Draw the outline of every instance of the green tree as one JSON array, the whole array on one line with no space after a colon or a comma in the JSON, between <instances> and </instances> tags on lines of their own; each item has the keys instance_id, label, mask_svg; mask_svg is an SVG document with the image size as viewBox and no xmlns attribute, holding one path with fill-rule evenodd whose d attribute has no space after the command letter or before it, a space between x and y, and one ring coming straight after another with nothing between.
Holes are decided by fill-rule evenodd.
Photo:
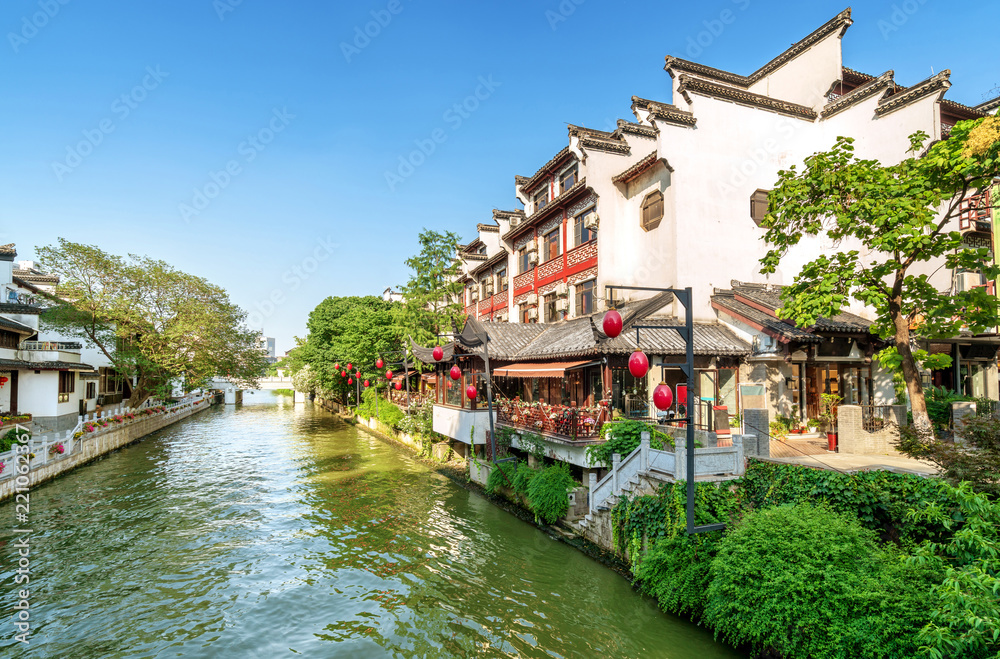
<instances>
[{"instance_id":1,"label":"green tree","mask_svg":"<svg viewBox=\"0 0 1000 659\"><path fill-rule=\"evenodd\" d=\"M440 233L425 229L419 235L420 253L406 260L406 264L413 272L408 281L402 289L404 300L401 310L399 324L418 342L426 345L438 341L437 335L451 331L453 326L461 326L464 316L461 300L463 285L458 279L460 272L456 252L459 237L453 232Z\"/></svg>"},{"instance_id":2,"label":"green tree","mask_svg":"<svg viewBox=\"0 0 1000 659\"><path fill-rule=\"evenodd\" d=\"M44 325L74 336L101 350L121 374L135 381L128 404L134 408L153 395L168 395L173 381L181 377L190 389L217 375L241 386L254 387L267 365L258 341L259 334L245 326L246 313L230 301L225 290L199 277L182 272L162 261L134 255L123 257L107 253L95 246L74 243L60 238L57 244L37 249L41 265L61 277L51 301L55 304L42 315Z\"/></svg>"},{"instance_id":3,"label":"green tree","mask_svg":"<svg viewBox=\"0 0 1000 659\"><path fill-rule=\"evenodd\" d=\"M989 117L977 121L961 122L953 128L950 139L933 144L921 158L917 156L928 136L920 131L910 137L911 156L892 166L854 156L853 139L840 136L832 150L809 156L801 173L795 166L780 172L778 183L770 195L770 211L763 224L769 251L761 261L763 273L773 274L788 251L806 236L823 235L837 244L846 241L857 248L826 253L806 264L784 292L781 315L804 327L814 324L819 316L832 317L855 300L875 309L876 320L871 330L896 345L878 355L883 365L901 372L911 401L915 427L923 434L932 434L921 384L919 368L945 368L951 358L911 349L911 331L924 338L951 337L966 329L977 334L997 325L997 298L980 289L953 294L937 290L927 274L940 265L950 269L980 271L989 279L997 277L998 268L987 259L988 250L964 247L960 233L952 230L962 202L1000 176L1000 140L993 134L1000 120Z\"/></svg>"},{"instance_id":4,"label":"green tree","mask_svg":"<svg viewBox=\"0 0 1000 659\"><path fill-rule=\"evenodd\" d=\"M349 363L362 373L362 378L376 378L374 363L381 353L399 350L399 329L395 323L395 313L398 303L389 302L374 296L360 297L327 297L311 312L307 324L308 334L291 353L291 361L297 373L307 364L310 369L310 376L301 380L309 383L310 390L326 398L344 400L347 393L356 389L353 385L347 386L347 378L340 375ZM342 366L340 371L333 369L338 362Z\"/></svg>"}]
</instances>

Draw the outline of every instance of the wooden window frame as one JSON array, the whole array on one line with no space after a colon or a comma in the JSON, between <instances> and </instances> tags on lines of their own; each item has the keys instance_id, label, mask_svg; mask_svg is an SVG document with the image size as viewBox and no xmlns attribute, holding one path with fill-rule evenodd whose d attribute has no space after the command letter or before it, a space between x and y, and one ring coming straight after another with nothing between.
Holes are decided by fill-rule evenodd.
<instances>
[{"instance_id":1,"label":"wooden window frame","mask_svg":"<svg viewBox=\"0 0 1000 659\"><path fill-rule=\"evenodd\" d=\"M590 208L574 217L574 247L578 247L596 239L596 231L588 228L584 226L584 222L587 216L597 213L594 208Z\"/></svg>"},{"instance_id":2,"label":"wooden window frame","mask_svg":"<svg viewBox=\"0 0 1000 659\"><path fill-rule=\"evenodd\" d=\"M58 403L68 402L70 394L75 393L76 374L72 371L58 371Z\"/></svg>"},{"instance_id":3,"label":"wooden window frame","mask_svg":"<svg viewBox=\"0 0 1000 659\"><path fill-rule=\"evenodd\" d=\"M770 190L758 189L750 196L750 215L755 224L760 227L768 212L769 201L768 197Z\"/></svg>"},{"instance_id":4,"label":"wooden window frame","mask_svg":"<svg viewBox=\"0 0 1000 659\"><path fill-rule=\"evenodd\" d=\"M594 311L594 294L596 290L596 279L590 279L575 285L575 302L576 306L575 313L577 317L593 313ZM589 304L587 309L582 310L584 295L589 293Z\"/></svg>"},{"instance_id":5,"label":"wooden window frame","mask_svg":"<svg viewBox=\"0 0 1000 659\"><path fill-rule=\"evenodd\" d=\"M532 196L532 200L534 207L534 212L537 212L545 207L549 202L549 187L547 183L544 187L536 191Z\"/></svg>"},{"instance_id":6,"label":"wooden window frame","mask_svg":"<svg viewBox=\"0 0 1000 659\"><path fill-rule=\"evenodd\" d=\"M556 308L556 304L558 297L555 292L553 292L543 296L543 300L545 313L545 322L555 322L559 320L556 316L560 313Z\"/></svg>"},{"instance_id":7,"label":"wooden window frame","mask_svg":"<svg viewBox=\"0 0 1000 659\"><path fill-rule=\"evenodd\" d=\"M503 292L508 290L509 284L507 274L507 270L508 269L504 268L496 272L497 283L496 287L497 291L495 292Z\"/></svg>"},{"instance_id":8,"label":"wooden window frame","mask_svg":"<svg viewBox=\"0 0 1000 659\"><path fill-rule=\"evenodd\" d=\"M559 176L560 194L571 188L579 181L578 177L579 171L578 165L574 164L572 167L568 168ZM568 186L566 183L567 179L572 175L572 182Z\"/></svg>"},{"instance_id":9,"label":"wooden window frame","mask_svg":"<svg viewBox=\"0 0 1000 659\"><path fill-rule=\"evenodd\" d=\"M664 214L664 196L662 192L658 190L654 190L646 195L642 201L640 209L640 225L646 232L656 229L662 221ZM657 216L654 211L658 202L659 208L659 213Z\"/></svg>"},{"instance_id":10,"label":"wooden window frame","mask_svg":"<svg viewBox=\"0 0 1000 659\"><path fill-rule=\"evenodd\" d=\"M526 246L519 248L517 253L519 270L519 274L523 274L530 271L532 267L529 260L528 251Z\"/></svg>"},{"instance_id":11,"label":"wooden window frame","mask_svg":"<svg viewBox=\"0 0 1000 659\"><path fill-rule=\"evenodd\" d=\"M561 239L560 229L557 225L557 227L543 235L542 239L545 250L545 263L561 256ZM549 239L554 234L555 238L554 242ZM554 246L555 253L553 255L552 248Z\"/></svg>"}]
</instances>

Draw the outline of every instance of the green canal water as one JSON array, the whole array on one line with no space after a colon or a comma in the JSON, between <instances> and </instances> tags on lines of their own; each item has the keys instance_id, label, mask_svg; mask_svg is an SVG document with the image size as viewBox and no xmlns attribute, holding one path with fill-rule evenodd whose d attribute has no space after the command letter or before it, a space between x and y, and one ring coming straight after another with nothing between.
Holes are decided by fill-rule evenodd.
<instances>
[{"instance_id":1,"label":"green canal water","mask_svg":"<svg viewBox=\"0 0 1000 659\"><path fill-rule=\"evenodd\" d=\"M216 407L31 491L31 644L16 643L11 613L15 601L13 529L17 527L13 502L0 505L3 625L0 629L0 656L60 658L165 657L205 658L344 657L647 657L717 659L741 656L692 623L660 613L652 600L638 595L624 578L392 448L318 410L258 391L239 409Z\"/></svg>"}]
</instances>

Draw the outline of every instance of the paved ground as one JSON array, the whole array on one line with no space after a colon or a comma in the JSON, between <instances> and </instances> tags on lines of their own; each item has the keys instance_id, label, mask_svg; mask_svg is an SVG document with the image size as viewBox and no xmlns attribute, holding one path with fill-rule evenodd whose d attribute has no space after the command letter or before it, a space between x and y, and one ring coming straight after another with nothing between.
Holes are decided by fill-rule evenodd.
<instances>
[{"instance_id":1,"label":"paved ground","mask_svg":"<svg viewBox=\"0 0 1000 659\"><path fill-rule=\"evenodd\" d=\"M853 472L878 469L900 473L912 473L920 475L934 475L938 473L937 467L928 463L901 456L879 455L850 455L830 452L826 450L825 437L821 443L819 439L791 440L783 442L771 440L771 461L783 463L796 464L826 469L848 472Z\"/></svg>"}]
</instances>

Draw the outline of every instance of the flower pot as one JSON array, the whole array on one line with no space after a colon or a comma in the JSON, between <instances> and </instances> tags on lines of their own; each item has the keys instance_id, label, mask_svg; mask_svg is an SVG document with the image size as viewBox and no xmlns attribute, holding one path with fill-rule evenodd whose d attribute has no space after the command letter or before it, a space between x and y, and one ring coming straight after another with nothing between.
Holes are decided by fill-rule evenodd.
<instances>
[{"instance_id":1,"label":"flower pot","mask_svg":"<svg viewBox=\"0 0 1000 659\"><path fill-rule=\"evenodd\" d=\"M837 441L838 443L837 433L827 432L828 450L832 452L837 451Z\"/></svg>"}]
</instances>

